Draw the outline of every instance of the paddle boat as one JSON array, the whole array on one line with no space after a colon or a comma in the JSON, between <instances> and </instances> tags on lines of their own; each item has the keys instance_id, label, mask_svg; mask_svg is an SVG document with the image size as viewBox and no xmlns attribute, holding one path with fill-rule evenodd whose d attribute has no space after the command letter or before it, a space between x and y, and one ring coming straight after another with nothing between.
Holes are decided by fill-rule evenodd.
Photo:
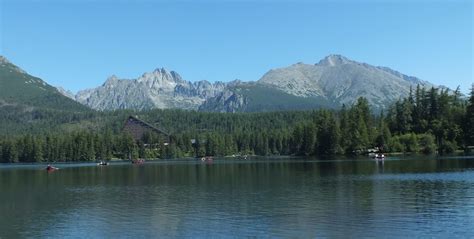
<instances>
[{"instance_id":1,"label":"paddle boat","mask_svg":"<svg viewBox=\"0 0 474 239\"><path fill-rule=\"evenodd\" d=\"M385 157L386 156L382 153L377 153L379 154L375 154L373 158L379 160L383 160Z\"/></svg>"},{"instance_id":2,"label":"paddle boat","mask_svg":"<svg viewBox=\"0 0 474 239\"><path fill-rule=\"evenodd\" d=\"M96 164L99 166L105 166L109 165L109 163L105 161L100 161L100 162Z\"/></svg>"},{"instance_id":3,"label":"paddle boat","mask_svg":"<svg viewBox=\"0 0 474 239\"><path fill-rule=\"evenodd\" d=\"M144 164L145 162L145 160L143 159L134 159L133 161L132 159L132 164L141 165L139 164Z\"/></svg>"},{"instance_id":4,"label":"paddle boat","mask_svg":"<svg viewBox=\"0 0 474 239\"><path fill-rule=\"evenodd\" d=\"M202 157L201 160L203 162L212 162L213 161L213 157L209 156L205 156L207 157Z\"/></svg>"},{"instance_id":5,"label":"paddle boat","mask_svg":"<svg viewBox=\"0 0 474 239\"><path fill-rule=\"evenodd\" d=\"M60 169L53 166L49 165L46 167L46 171L49 172L53 172L57 170L58 170Z\"/></svg>"}]
</instances>

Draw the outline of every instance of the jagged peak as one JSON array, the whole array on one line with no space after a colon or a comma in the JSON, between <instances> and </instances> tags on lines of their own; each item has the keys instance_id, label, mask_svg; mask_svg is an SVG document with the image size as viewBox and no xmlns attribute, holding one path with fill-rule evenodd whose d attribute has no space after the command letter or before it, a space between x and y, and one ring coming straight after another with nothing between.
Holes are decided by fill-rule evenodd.
<instances>
[{"instance_id":1,"label":"jagged peak","mask_svg":"<svg viewBox=\"0 0 474 239\"><path fill-rule=\"evenodd\" d=\"M179 81L183 81L182 77L175 71L170 71L171 76L175 79Z\"/></svg>"},{"instance_id":2,"label":"jagged peak","mask_svg":"<svg viewBox=\"0 0 474 239\"><path fill-rule=\"evenodd\" d=\"M114 74L112 75L106 79L108 80L106 81L114 81L118 80L118 77Z\"/></svg>"},{"instance_id":3,"label":"jagged peak","mask_svg":"<svg viewBox=\"0 0 474 239\"><path fill-rule=\"evenodd\" d=\"M142 74L142 76L137 79L140 82L144 81L148 81L151 79L157 79L157 76L160 80L161 79L165 76L175 81L183 81L180 75L176 72L172 70L170 71L163 67L159 67L157 68L151 72L146 72Z\"/></svg>"},{"instance_id":4,"label":"jagged peak","mask_svg":"<svg viewBox=\"0 0 474 239\"><path fill-rule=\"evenodd\" d=\"M169 75L174 78L178 78L181 79L181 77L176 71L170 70L165 69L167 68L162 67L158 67L152 72L153 74L164 75ZM150 73L144 73L144 75L148 74Z\"/></svg>"},{"instance_id":5,"label":"jagged peak","mask_svg":"<svg viewBox=\"0 0 474 239\"><path fill-rule=\"evenodd\" d=\"M155 73L166 74L169 72L163 67L159 67L157 68L152 72Z\"/></svg>"},{"instance_id":6,"label":"jagged peak","mask_svg":"<svg viewBox=\"0 0 474 239\"><path fill-rule=\"evenodd\" d=\"M316 64L319 65L328 66L332 66L341 65L353 62L353 61L344 56L337 54L330 54L321 60Z\"/></svg>"},{"instance_id":7,"label":"jagged peak","mask_svg":"<svg viewBox=\"0 0 474 239\"><path fill-rule=\"evenodd\" d=\"M119 78L114 74L110 76L109 76L105 82L104 82L103 86L108 85L109 85L113 84L119 80Z\"/></svg>"}]
</instances>

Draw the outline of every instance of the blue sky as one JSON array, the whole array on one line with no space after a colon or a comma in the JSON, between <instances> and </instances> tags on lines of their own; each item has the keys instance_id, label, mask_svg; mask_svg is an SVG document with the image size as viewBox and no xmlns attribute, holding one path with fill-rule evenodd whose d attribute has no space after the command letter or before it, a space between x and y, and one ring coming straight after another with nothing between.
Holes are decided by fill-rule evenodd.
<instances>
[{"instance_id":1,"label":"blue sky","mask_svg":"<svg viewBox=\"0 0 474 239\"><path fill-rule=\"evenodd\" d=\"M459 84L463 92L467 92L473 82L473 4L469 1L458 0L450 1L407 0L395 1L384 0L338 1L268 1L246 0L226 1L198 0L194 1L106 0L0 0L0 53L33 75L38 76L51 84L75 91L100 85L113 73L121 78L135 78L143 73L159 67L177 71L186 80L230 81L235 79L248 80L257 80L268 70L293 64L297 62L316 63L328 54L341 54L349 58L375 65L387 66L406 74L454 88Z\"/></svg>"}]
</instances>

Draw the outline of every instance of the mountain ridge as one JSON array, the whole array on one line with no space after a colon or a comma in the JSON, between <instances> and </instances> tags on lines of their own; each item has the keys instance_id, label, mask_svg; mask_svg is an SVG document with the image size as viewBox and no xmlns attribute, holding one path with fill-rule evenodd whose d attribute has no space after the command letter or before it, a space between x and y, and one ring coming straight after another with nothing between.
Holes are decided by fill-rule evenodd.
<instances>
[{"instance_id":1,"label":"mountain ridge","mask_svg":"<svg viewBox=\"0 0 474 239\"><path fill-rule=\"evenodd\" d=\"M95 109L104 110L111 110L123 108L141 109L154 108L179 108L197 110L226 112L261 111L288 109L307 109L323 107L336 108L344 104L352 104L360 96L366 97L375 108L382 109L386 108L391 102L408 95L410 88L419 84L423 87L431 87L435 85L416 77L403 74L388 67L371 65L353 60L338 54L330 54L312 65L300 62L289 66L271 69L264 74L259 80L245 82L239 81L211 83L207 81L192 82L182 79L178 73L161 68L157 68L152 72L145 73L136 79L125 80L121 81L114 78L114 82L120 82L118 88L128 85L127 89L141 88L132 92L141 92L142 95L133 94L125 90L121 93L117 91L112 96L103 89L107 84L108 80L101 86L90 90L92 93L79 92L76 96L76 100ZM291 102L282 101L273 96L271 103L266 97L258 97L259 94L278 96ZM127 99L136 103L126 103ZM138 86L144 82L146 87ZM261 105L260 111L256 105ZM101 104L96 102L106 102Z\"/></svg>"},{"instance_id":2,"label":"mountain ridge","mask_svg":"<svg viewBox=\"0 0 474 239\"><path fill-rule=\"evenodd\" d=\"M383 109L399 98L407 96L410 89L419 85L426 88L436 86L431 83L384 66L375 66L353 60L338 54L330 54L312 65L300 62L289 66L270 69L259 80L245 82L238 80L227 82L216 81L212 83L206 80L191 82L182 78L178 72L160 67L131 79L124 79L112 74L98 87L82 90L74 94L60 87L55 88L55 92L95 110L106 110L131 109L138 110L176 108L191 110L230 112L312 109L321 107L330 108L337 108L344 104L349 105L353 103L360 97L366 97L370 104L378 109ZM12 64L5 58L0 55L0 65L9 65L11 71L19 75L28 74L20 68ZM38 84L40 89L47 84L39 78Z\"/></svg>"},{"instance_id":3,"label":"mountain ridge","mask_svg":"<svg viewBox=\"0 0 474 239\"><path fill-rule=\"evenodd\" d=\"M75 97L77 101L94 109L101 110L130 109L135 109L140 110L156 108L172 108L195 109L208 98L214 96L216 92L221 92L226 85L221 82L217 82L211 83L207 81L203 81L191 82L183 80L177 72L173 71L169 71L163 68L156 68L154 71L145 73L135 79L121 79L113 75L106 80L100 87L79 91Z\"/></svg>"},{"instance_id":4,"label":"mountain ridge","mask_svg":"<svg viewBox=\"0 0 474 239\"><path fill-rule=\"evenodd\" d=\"M32 107L37 108L44 108L69 111L80 111L89 110L88 108L71 99L66 97L55 87L48 84L43 80L37 77L31 75L19 67L10 62L6 57L0 55L0 99L1 103L0 106L5 105L14 105L28 109Z\"/></svg>"}]
</instances>

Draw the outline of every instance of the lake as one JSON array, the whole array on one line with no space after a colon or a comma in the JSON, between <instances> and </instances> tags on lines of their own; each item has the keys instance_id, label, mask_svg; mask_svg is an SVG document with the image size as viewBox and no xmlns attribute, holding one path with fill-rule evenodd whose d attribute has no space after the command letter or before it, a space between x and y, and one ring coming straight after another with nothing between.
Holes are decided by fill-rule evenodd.
<instances>
[{"instance_id":1,"label":"lake","mask_svg":"<svg viewBox=\"0 0 474 239\"><path fill-rule=\"evenodd\" d=\"M279 158L244 160L215 159L211 164L195 160L173 160L147 163L143 165L120 163L99 167L94 164L56 164L62 169L49 174L43 169L46 165L0 165L0 238L29 237L119 238L138 237L168 238L173 237L221 238L236 237L346 238L375 237L380 238L433 237L446 238L474 236L474 157L456 157L434 158L420 156L409 158L390 157L381 162L365 158L350 160L326 160Z\"/></svg>"}]
</instances>

